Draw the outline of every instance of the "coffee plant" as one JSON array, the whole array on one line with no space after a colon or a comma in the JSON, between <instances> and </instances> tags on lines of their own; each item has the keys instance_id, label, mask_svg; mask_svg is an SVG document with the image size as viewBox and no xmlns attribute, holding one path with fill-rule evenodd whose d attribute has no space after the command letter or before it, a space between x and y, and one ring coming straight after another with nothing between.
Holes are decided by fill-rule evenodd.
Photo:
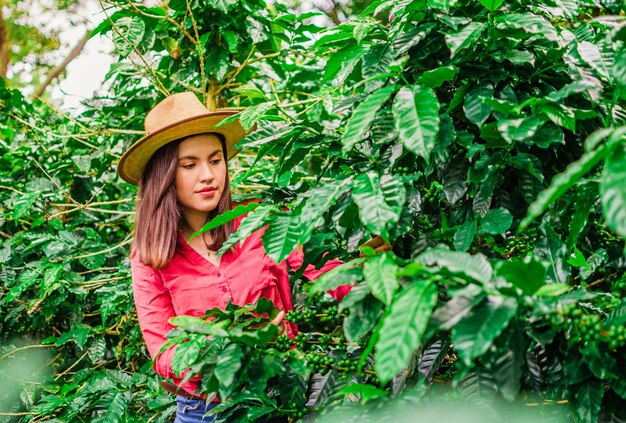
<instances>
[{"instance_id":1,"label":"coffee plant","mask_svg":"<svg viewBox=\"0 0 626 423\"><path fill-rule=\"evenodd\" d=\"M481 410L483 420L503 421L514 413L499 403L536 410L532 418L581 422L625 420L626 370L620 358L626 351L625 248L626 224L626 20L621 2L608 0L377 0L344 21L322 26L320 12L301 13L282 4L253 0L197 2L173 0L155 8L124 0L103 3L103 21L91 35L112 37L119 59L110 69L100 95L86 101L82 112L70 115L41 101L32 101L0 82L1 181L0 364L25 368L31 351L49 351L31 380L19 371L4 383L14 389L0 391L1 417L11 421L168 421L176 409L172 397L162 391L145 350L134 312L127 257L132 229L135 189L117 178L114 167L124 149L141 136L144 113L168 94L192 89L209 107L244 106L240 119L253 132L239 144L245 151L230 164L236 200L261 199L212 220L206 228L245 215L224 250L260 229L267 254L279 263L302 244L305 263L291 275L295 308L285 318L299 329L293 340L267 323L277 312L269 302L208 310L206 317L177 316L169 345L177 344L173 370L199 376L204 391L219 393L218 417L223 421L309 420L330 421L397 421L396 412L408 410L414 416L435 400ZM304 265L319 266L332 257L345 262L312 282L303 277ZM342 302L334 301L325 291L346 285L354 285ZM391 244L392 251L378 252L363 244L377 237Z\"/></svg>"}]
</instances>

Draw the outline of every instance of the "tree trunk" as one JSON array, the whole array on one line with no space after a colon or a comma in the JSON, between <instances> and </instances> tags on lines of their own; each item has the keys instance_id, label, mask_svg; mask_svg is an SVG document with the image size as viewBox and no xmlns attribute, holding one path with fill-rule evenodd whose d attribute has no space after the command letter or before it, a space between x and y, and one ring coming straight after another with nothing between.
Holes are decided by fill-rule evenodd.
<instances>
[{"instance_id":1,"label":"tree trunk","mask_svg":"<svg viewBox=\"0 0 626 423\"><path fill-rule=\"evenodd\" d=\"M9 60L9 42L8 33L2 12L3 2L0 0L0 77L5 78L7 74L8 70Z\"/></svg>"}]
</instances>

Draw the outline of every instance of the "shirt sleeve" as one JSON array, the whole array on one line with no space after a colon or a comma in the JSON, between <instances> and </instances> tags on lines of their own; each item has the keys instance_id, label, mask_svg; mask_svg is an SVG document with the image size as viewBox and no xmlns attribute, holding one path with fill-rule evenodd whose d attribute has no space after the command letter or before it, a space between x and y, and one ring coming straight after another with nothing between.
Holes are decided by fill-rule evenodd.
<instances>
[{"instance_id":1,"label":"shirt sleeve","mask_svg":"<svg viewBox=\"0 0 626 423\"><path fill-rule=\"evenodd\" d=\"M329 259L320 269L316 269L312 264L307 265L303 273L304 276L311 281L315 280L325 273L340 265L344 264L343 262L337 259ZM302 247L299 247L291 253L286 260L291 269L298 270L302 265L304 261L304 255ZM351 289L353 285L343 285L331 290L326 291L336 300L341 301L346 296Z\"/></svg>"},{"instance_id":2,"label":"shirt sleeve","mask_svg":"<svg viewBox=\"0 0 626 423\"><path fill-rule=\"evenodd\" d=\"M169 319L176 316L168 290L164 286L161 277L155 270L137 260L132 260L131 264L133 293L140 327L150 355L154 361L154 370L163 377L172 379L176 377L170 368L174 352L173 346L159 355L161 348L167 341L166 336L174 327L169 323Z\"/></svg>"}]
</instances>

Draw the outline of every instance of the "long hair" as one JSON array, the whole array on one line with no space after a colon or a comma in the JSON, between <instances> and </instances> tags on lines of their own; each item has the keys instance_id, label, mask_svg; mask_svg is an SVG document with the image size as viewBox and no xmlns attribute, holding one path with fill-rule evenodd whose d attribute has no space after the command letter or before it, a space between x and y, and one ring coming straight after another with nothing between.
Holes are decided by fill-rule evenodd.
<instances>
[{"instance_id":1,"label":"long hair","mask_svg":"<svg viewBox=\"0 0 626 423\"><path fill-rule=\"evenodd\" d=\"M185 139L181 139L167 144L155 152L148 163L139 182L139 188L137 198L137 208L134 231L135 235L131 257L138 253L141 262L156 269L163 269L174 256L179 246L177 236L183 219L175 188L175 181L178 163L178 146ZM226 176L223 192L216 208L209 213L207 221L230 209L232 204L227 162L225 141L220 134L212 134L218 137L222 145L226 166ZM219 249L233 231L233 221L214 229L209 232L212 244L206 246L213 250Z\"/></svg>"}]
</instances>

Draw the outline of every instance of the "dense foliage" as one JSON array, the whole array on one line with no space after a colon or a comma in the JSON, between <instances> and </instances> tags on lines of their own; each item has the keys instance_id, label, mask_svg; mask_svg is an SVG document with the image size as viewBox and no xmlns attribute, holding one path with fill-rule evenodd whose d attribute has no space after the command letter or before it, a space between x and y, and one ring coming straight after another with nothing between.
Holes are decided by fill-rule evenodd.
<instances>
[{"instance_id":1,"label":"dense foliage","mask_svg":"<svg viewBox=\"0 0 626 423\"><path fill-rule=\"evenodd\" d=\"M108 97L91 100L81 116L68 116L41 103L29 103L16 89L0 88L2 151L0 162L3 248L1 252L0 359L18 365L26 352L48 347L52 355L41 364L42 383L22 383L18 401L7 392L2 411L26 414L23 420L90 421L167 421L173 412L173 399L161 391L146 355L133 310L127 260L135 188L119 181L113 170L122 150L139 137L144 112L167 94L193 88L207 104L247 106L240 119L245 126L259 128L241 143L246 150L231 169L238 199L261 195L262 203L242 210L249 213L227 246L268 224L263 240L267 253L278 262L303 243L307 261L316 265L333 256L347 262L311 284L295 271L292 278L296 310L288 315L301 329L295 340L276 336L275 326L257 327L273 314L270 304L210 311L214 321L178 318L171 342L178 342L175 368L201 371L205 388L221 393L220 416L229 421L253 421L260 417L320 415L322 420L380 419L397 404L423 405L430 398L457 397L495 413L494 399L538 405L542 413L579 421L623 421L626 371L620 358L626 350L624 286L624 237L626 233L626 109L626 61L624 12L618 2L577 0L450 0L376 1L359 15L329 29L314 25L315 13L299 14L255 0L196 3L171 0L165 7L148 8L126 2L108 3L107 17L93 33L113 36L120 59L108 72ZM380 254L359 246L377 234L392 244L394 251ZM358 283L339 305L323 294L325 290L347 283ZM217 218L216 225L237 213Z\"/></svg>"}]
</instances>

